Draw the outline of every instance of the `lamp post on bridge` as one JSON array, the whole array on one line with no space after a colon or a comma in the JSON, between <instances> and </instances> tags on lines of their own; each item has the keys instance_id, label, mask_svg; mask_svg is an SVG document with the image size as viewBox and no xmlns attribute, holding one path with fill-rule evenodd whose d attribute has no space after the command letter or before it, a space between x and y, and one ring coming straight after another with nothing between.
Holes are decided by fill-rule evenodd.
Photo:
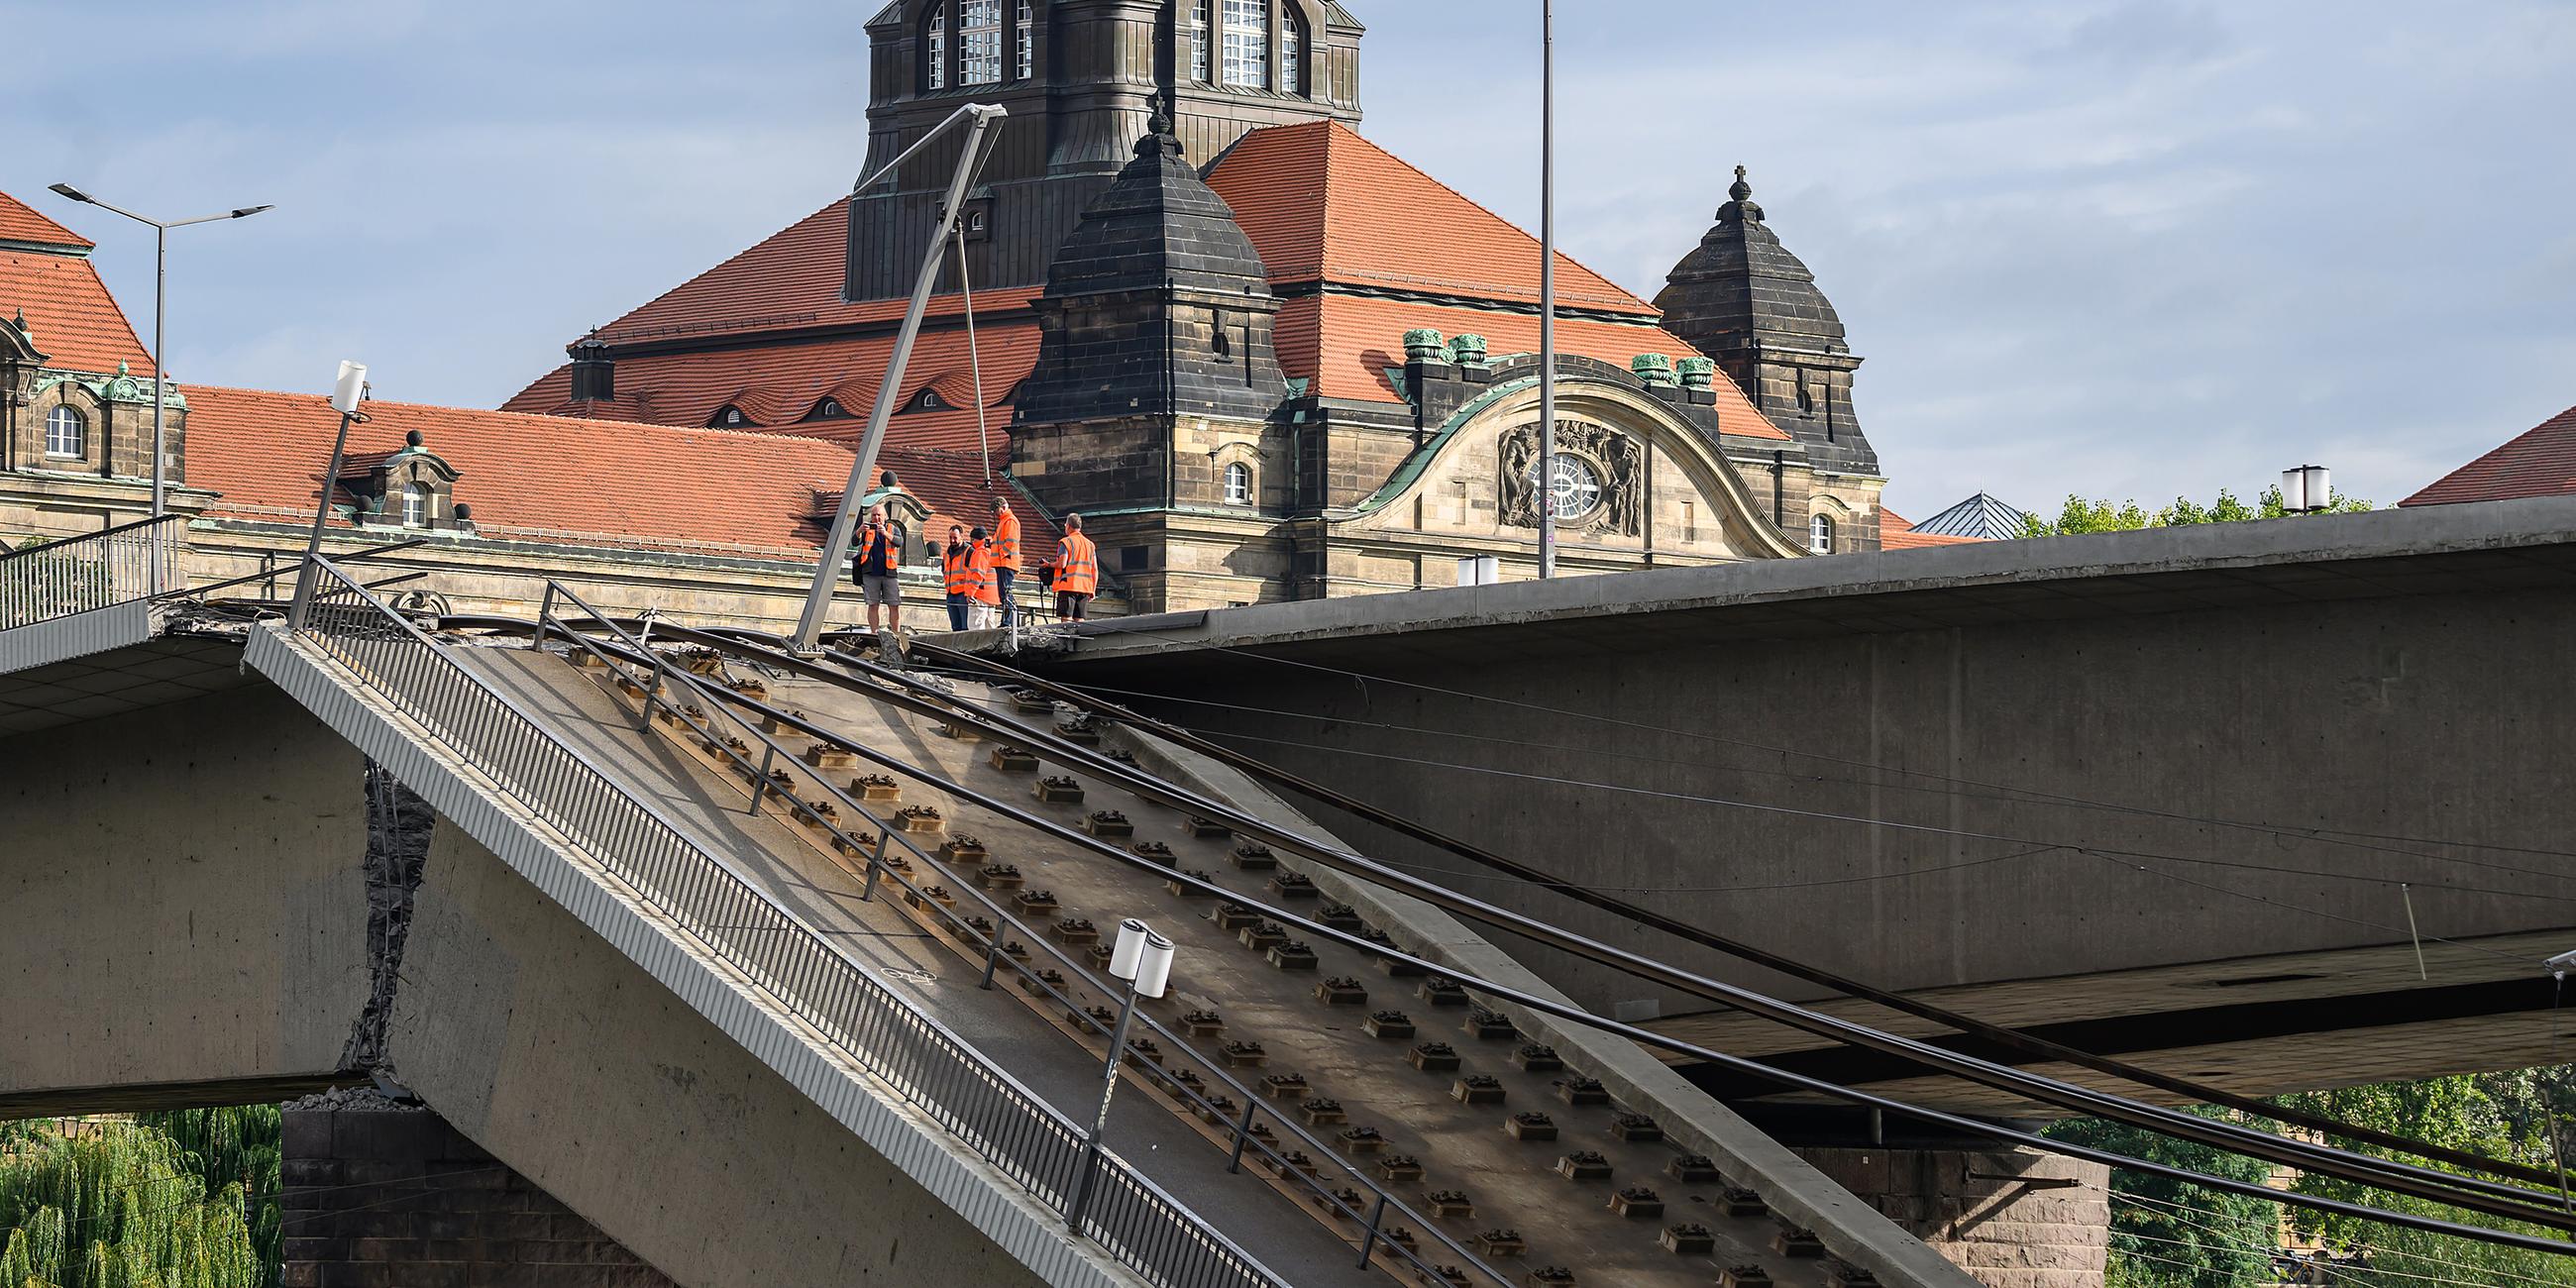
<instances>
[{"instance_id":1,"label":"lamp post on bridge","mask_svg":"<svg viewBox=\"0 0 2576 1288\"><path fill-rule=\"evenodd\" d=\"M166 413L166 377L164 363L164 339L167 232L174 228L203 223L240 219L275 208L271 205L261 205L176 221L159 221L108 203L64 182L50 185L51 191L70 200L96 206L156 229L156 272L152 353L155 389L152 452L150 517L159 518L165 513Z\"/></svg>"},{"instance_id":2,"label":"lamp post on bridge","mask_svg":"<svg viewBox=\"0 0 2576 1288\"><path fill-rule=\"evenodd\" d=\"M1092 1194L1102 1140L1128 1032L1139 998L1160 998L1166 990L1175 953L1174 944L1133 917L1122 920L1110 963L1110 974L1128 983L1125 999L1113 1030L1104 1069L1104 1083L1097 1113L1086 1138L1080 1161L1075 1193L1067 1211L1067 1227L1078 1234Z\"/></svg>"}]
</instances>

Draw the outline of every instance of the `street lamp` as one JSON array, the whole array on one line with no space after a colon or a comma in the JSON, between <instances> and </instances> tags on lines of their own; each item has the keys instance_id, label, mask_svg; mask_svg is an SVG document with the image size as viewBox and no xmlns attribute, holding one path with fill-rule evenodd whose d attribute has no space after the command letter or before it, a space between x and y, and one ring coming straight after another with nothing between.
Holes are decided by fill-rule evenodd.
<instances>
[{"instance_id":1,"label":"street lamp","mask_svg":"<svg viewBox=\"0 0 2576 1288\"><path fill-rule=\"evenodd\" d=\"M1122 920L1110 963L1110 974L1128 983L1125 999L1113 1031L1104 1070L1104 1086L1097 1114L1085 1142L1075 1196L1068 1210L1068 1226L1078 1234L1093 1189L1096 1164L1127 1035L1139 998L1159 998L1165 993L1175 953L1174 944L1133 917Z\"/></svg>"},{"instance_id":2,"label":"street lamp","mask_svg":"<svg viewBox=\"0 0 2576 1288\"><path fill-rule=\"evenodd\" d=\"M164 289L166 282L166 235L170 229L194 224L243 218L274 208L270 205L238 208L226 212L177 221L157 221L100 200L71 185L57 182L49 189L67 199L93 205L155 228L156 232L156 269L153 354L155 389L153 431L151 517L160 518L165 511L166 409L166 378L163 365Z\"/></svg>"},{"instance_id":3,"label":"street lamp","mask_svg":"<svg viewBox=\"0 0 2576 1288\"><path fill-rule=\"evenodd\" d=\"M2329 468L2317 465L2303 465L2281 473L2281 488L2284 511L2291 514L2306 514L2328 510L2333 503Z\"/></svg>"}]
</instances>

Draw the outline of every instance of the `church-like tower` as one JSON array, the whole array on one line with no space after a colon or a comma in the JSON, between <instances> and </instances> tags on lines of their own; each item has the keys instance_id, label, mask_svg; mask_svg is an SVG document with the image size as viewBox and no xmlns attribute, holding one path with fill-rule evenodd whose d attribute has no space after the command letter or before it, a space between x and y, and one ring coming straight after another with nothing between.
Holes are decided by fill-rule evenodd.
<instances>
[{"instance_id":1,"label":"church-like tower","mask_svg":"<svg viewBox=\"0 0 2576 1288\"><path fill-rule=\"evenodd\" d=\"M1163 606L1174 571L1188 575L1194 514L1225 502L1228 466L1284 456L1275 416L1289 389L1276 360L1272 335L1278 307L1263 262L1231 211L1188 162L1170 119L1156 111L1117 177L1088 205L1048 271L1045 292L1033 303L1041 334L1038 358L1014 398L1013 472L1022 486L1054 512L1083 511L1104 554L1126 578L1129 602L1141 612Z\"/></svg>"},{"instance_id":2,"label":"church-like tower","mask_svg":"<svg viewBox=\"0 0 2576 1288\"><path fill-rule=\"evenodd\" d=\"M1664 313L1665 327L1714 359L1771 422L1803 442L1818 470L1876 477L1880 466L1852 404L1853 373L1863 360L1850 352L1841 320L1804 263L1784 247L1767 222L1739 165L1726 202L1698 246L1677 264L1654 302Z\"/></svg>"},{"instance_id":3,"label":"church-like tower","mask_svg":"<svg viewBox=\"0 0 2576 1288\"><path fill-rule=\"evenodd\" d=\"M1358 45L1363 28L1336 2L1314 0L895 0L870 21L870 143L862 177L899 154L967 102L997 103L1009 111L965 213L968 271L976 288L1037 285L1082 212L1120 170L1158 95L1170 105L1171 132L1191 165L1203 165L1250 129L1325 118L1357 121ZM889 180L852 196L844 299L899 297L910 289L956 160L956 146L933 145ZM943 272L942 290L957 289L954 266Z\"/></svg>"}]
</instances>

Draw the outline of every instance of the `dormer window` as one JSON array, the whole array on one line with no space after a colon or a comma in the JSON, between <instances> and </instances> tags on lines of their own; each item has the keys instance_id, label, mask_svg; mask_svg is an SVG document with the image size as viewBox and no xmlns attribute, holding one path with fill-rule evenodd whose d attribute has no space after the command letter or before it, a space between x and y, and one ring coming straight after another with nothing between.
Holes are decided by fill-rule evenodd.
<instances>
[{"instance_id":1,"label":"dormer window","mask_svg":"<svg viewBox=\"0 0 2576 1288\"><path fill-rule=\"evenodd\" d=\"M427 483L415 481L402 488L401 517L402 527L419 528L428 526L433 508L433 495L431 487Z\"/></svg>"},{"instance_id":2,"label":"dormer window","mask_svg":"<svg viewBox=\"0 0 2576 1288\"><path fill-rule=\"evenodd\" d=\"M939 396L934 388L924 387L905 406L906 412L917 412L951 410L951 404Z\"/></svg>"},{"instance_id":3,"label":"dormer window","mask_svg":"<svg viewBox=\"0 0 2576 1288\"><path fill-rule=\"evenodd\" d=\"M810 421L827 420L844 418L847 414L846 408L834 397L827 396L819 401L805 418Z\"/></svg>"},{"instance_id":4,"label":"dormer window","mask_svg":"<svg viewBox=\"0 0 2576 1288\"><path fill-rule=\"evenodd\" d=\"M45 419L45 452L48 457L79 459L86 455L86 418L73 407L57 405L48 412Z\"/></svg>"},{"instance_id":5,"label":"dormer window","mask_svg":"<svg viewBox=\"0 0 2576 1288\"><path fill-rule=\"evenodd\" d=\"M734 406L728 405L719 409L712 417L710 423L711 427L730 428L738 428L746 426L749 422L742 412Z\"/></svg>"}]
</instances>

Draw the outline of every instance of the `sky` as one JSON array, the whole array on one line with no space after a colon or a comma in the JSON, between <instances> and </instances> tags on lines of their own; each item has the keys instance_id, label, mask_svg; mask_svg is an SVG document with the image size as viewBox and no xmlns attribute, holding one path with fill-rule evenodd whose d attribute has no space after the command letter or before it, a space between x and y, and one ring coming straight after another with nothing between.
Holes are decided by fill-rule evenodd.
<instances>
[{"instance_id":1,"label":"sky","mask_svg":"<svg viewBox=\"0 0 2576 1288\"><path fill-rule=\"evenodd\" d=\"M1711 0L1558 0L1557 226L1566 253L1649 298L1705 229L1740 163L1777 233L1818 275L1863 358L1854 403L1890 477L1888 504L1918 519L1979 489L2050 512L2067 493L2148 501L2259 491L2289 465L2326 463L2343 491L2387 504L2576 400L2576 0L2487 0L2454 6L2355 0L1868 0L1792 5ZM172 234L167 357L178 381L323 391L343 356L369 363L379 397L491 407L561 361L563 344L846 193L864 152L865 23L882 1L699 0L0 0L0 25L18 47L0 187L101 242L96 261L141 328L150 328L150 231L45 192L59 180L165 220L266 202L276 211ZM1533 231L1538 207L1537 0L1345 0L1362 21L1364 134Z\"/></svg>"}]
</instances>

